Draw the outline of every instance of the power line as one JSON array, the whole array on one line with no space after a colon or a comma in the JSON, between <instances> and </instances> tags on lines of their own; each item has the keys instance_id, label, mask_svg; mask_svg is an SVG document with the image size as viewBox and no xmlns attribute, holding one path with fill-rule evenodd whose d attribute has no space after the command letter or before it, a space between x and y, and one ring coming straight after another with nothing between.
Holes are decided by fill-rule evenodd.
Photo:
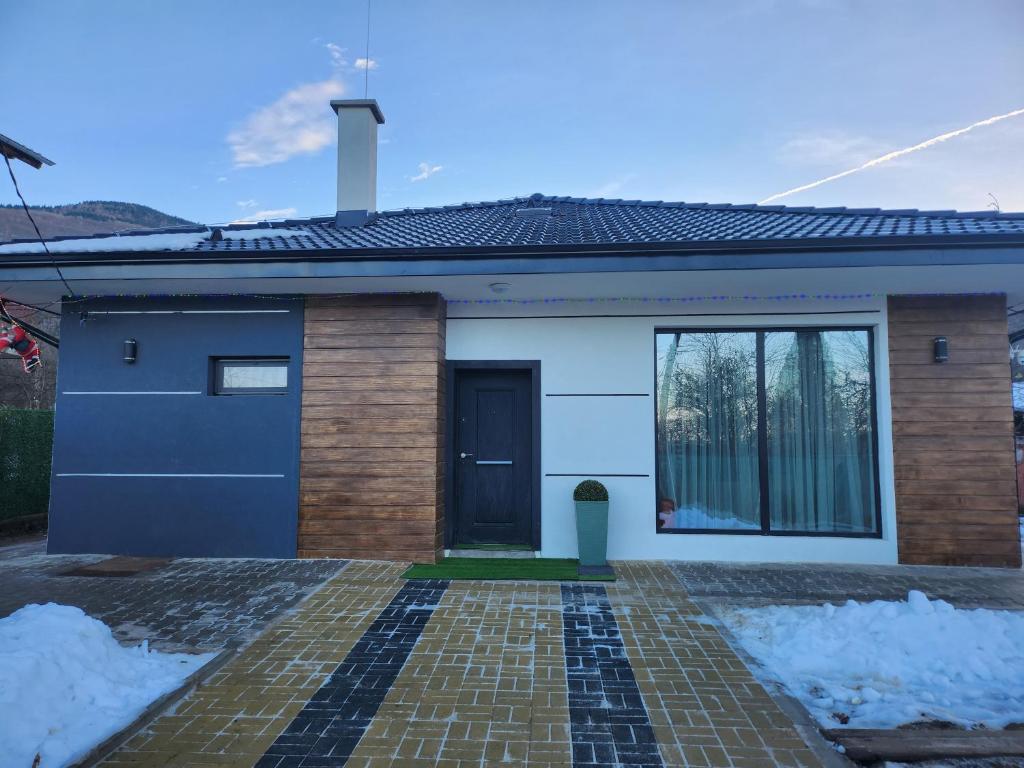
<instances>
[{"instance_id":1,"label":"power line","mask_svg":"<svg viewBox=\"0 0 1024 768\"><path fill-rule=\"evenodd\" d=\"M7 309L3 299L0 297L0 319L4 319L13 325L21 327L31 335L55 348L59 348L59 339L45 331L25 321L14 318Z\"/></svg>"},{"instance_id":2,"label":"power line","mask_svg":"<svg viewBox=\"0 0 1024 768\"><path fill-rule=\"evenodd\" d=\"M21 302L8 298L1 300L10 304L14 304L23 307L55 316L60 318L61 313L53 311L47 308L50 304L45 307L38 306Z\"/></svg>"},{"instance_id":3,"label":"power line","mask_svg":"<svg viewBox=\"0 0 1024 768\"><path fill-rule=\"evenodd\" d=\"M368 99L368 80L371 63L369 54L370 52L370 32L371 10L371 0L367 0L367 14L366 37L366 41L364 65L364 99Z\"/></svg>"},{"instance_id":4,"label":"power line","mask_svg":"<svg viewBox=\"0 0 1024 768\"><path fill-rule=\"evenodd\" d=\"M10 177L13 183L16 192L21 202L25 212L33 226L39 241L42 245L65 288L73 298L74 292L71 288L63 273L52 254L49 250L46 242L42 235L26 201L20 190L10 159L5 153L4 157Z\"/></svg>"}]
</instances>

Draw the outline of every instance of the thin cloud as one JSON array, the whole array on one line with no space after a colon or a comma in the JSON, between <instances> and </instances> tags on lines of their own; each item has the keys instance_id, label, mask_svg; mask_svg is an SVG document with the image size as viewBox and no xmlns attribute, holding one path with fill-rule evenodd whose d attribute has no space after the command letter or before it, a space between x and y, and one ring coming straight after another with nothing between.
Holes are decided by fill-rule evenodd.
<instances>
[{"instance_id":1,"label":"thin cloud","mask_svg":"<svg viewBox=\"0 0 1024 768\"><path fill-rule=\"evenodd\" d=\"M625 187L637 178L637 174L633 173L627 173L622 176L611 179L590 191L586 196L592 198L610 198L617 194Z\"/></svg>"},{"instance_id":2,"label":"thin cloud","mask_svg":"<svg viewBox=\"0 0 1024 768\"><path fill-rule=\"evenodd\" d=\"M228 181L228 178L225 176L220 176L215 180L219 183L224 183Z\"/></svg>"},{"instance_id":3,"label":"thin cloud","mask_svg":"<svg viewBox=\"0 0 1024 768\"><path fill-rule=\"evenodd\" d=\"M917 151L923 150L965 134L977 128L987 126L1020 115L1024 114L1024 107L1004 114L991 117L974 123L964 128L948 132L907 148L894 151L868 161L856 167L801 186L772 195L760 201L761 205L788 196L815 188L822 185L891 161Z\"/></svg>"},{"instance_id":4,"label":"thin cloud","mask_svg":"<svg viewBox=\"0 0 1024 768\"><path fill-rule=\"evenodd\" d=\"M335 78L319 82L303 84L288 91L274 102L251 113L238 128L231 131L226 137L236 168L265 166L283 162L296 155L316 153L336 141L336 125L326 105L330 100L341 97L345 91L344 85Z\"/></svg>"},{"instance_id":5,"label":"thin cloud","mask_svg":"<svg viewBox=\"0 0 1024 768\"><path fill-rule=\"evenodd\" d=\"M355 68L361 70L376 70L378 67L378 62L371 58L369 59L360 57L355 60L354 65Z\"/></svg>"},{"instance_id":6,"label":"thin cloud","mask_svg":"<svg viewBox=\"0 0 1024 768\"><path fill-rule=\"evenodd\" d=\"M257 207L259 204L256 200L250 199L249 200L237 201L236 204L239 207L244 209Z\"/></svg>"},{"instance_id":7,"label":"thin cloud","mask_svg":"<svg viewBox=\"0 0 1024 768\"><path fill-rule=\"evenodd\" d=\"M348 62L345 56L346 49L343 48L334 43L326 43L324 47L328 50L332 65L337 69L340 69L347 66Z\"/></svg>"},{"instance_id":8,"label":"thin cloud","mask_svg":"<svg viewBox=\"0 0 1024 768\"><path fill-rule=\"evenodd\" d=\"M422 162L417 165L420 173L409 178L411 182L418 182L426 180L435 174L443 170L443 166L438 164L433 164L426 162Z\"/></svg>"},{"instance_id":9,"label":"thin cloud","mask_svg":"<svg viewBox=\"0 0 1024 768\"><path fill-rule=\"evenodd\" d=\"M864 136L852 135L840 132L832 132L821 134L807 134L794 136L785 142L779 149L777 154L780 161L786 163L813 166L859 165L884 152L886 147L880 142Z\"/></svg>"},{"instance_id":10,"label":"thin cloud","mask_svg":"<svg viewBox=\"0 0 1024 768\"><path fill-rule=\"evenodd\" d=\"M284 219L294 217L298 210L294 207L289 207L287 208L260 210L247 215L243 218L232 221L231 224L248 223L274 219Z\"/></svg>"}]
</instances>

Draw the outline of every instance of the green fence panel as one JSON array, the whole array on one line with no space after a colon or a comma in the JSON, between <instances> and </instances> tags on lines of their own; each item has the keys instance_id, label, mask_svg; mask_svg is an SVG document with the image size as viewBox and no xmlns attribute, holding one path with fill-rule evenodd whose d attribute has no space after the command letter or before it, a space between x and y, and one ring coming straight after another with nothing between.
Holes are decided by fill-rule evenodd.
<instances>
[{"instance_id":1,"label":"green fence panel","mask_svg":"<svg viewBox=\"0 0 1024 768\"><path fill-rule=\"evenodd\" d=\"M49 500L53 434L53 411L0 408L0 521L16 517L47 513Z\"/></svg>"}]
</instances>

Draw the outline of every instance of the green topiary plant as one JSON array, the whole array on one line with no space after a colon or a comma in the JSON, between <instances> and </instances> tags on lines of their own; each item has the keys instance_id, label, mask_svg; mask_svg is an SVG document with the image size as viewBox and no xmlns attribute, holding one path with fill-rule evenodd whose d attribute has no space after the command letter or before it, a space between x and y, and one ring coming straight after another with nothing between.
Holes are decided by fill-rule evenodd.
<instances>
[{"instance_id":1,"label":"green topiary plant","mask_svg":"<svg viewBox=\"0 0 1024 768\"><path fill-rule=\"evenodd\" d=\"M601 483L595 480L587 480L580 482L574 490L573 497L574 501L608 501L608 493L606 487Z\"/></svg>"}]
</instances>

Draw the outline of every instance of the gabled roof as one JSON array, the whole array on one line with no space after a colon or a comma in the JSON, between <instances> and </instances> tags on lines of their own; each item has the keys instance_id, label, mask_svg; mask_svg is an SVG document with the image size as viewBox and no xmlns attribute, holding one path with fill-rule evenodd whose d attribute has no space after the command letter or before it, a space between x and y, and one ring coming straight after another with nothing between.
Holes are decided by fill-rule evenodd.
<instances>
[{"instance_id":1,"label":"gabled roof","mask_svg":"<svg viewBox=\"0 0 1024 768\"><path fill-rule=\"evenodd\" d=\"M366 253L472 252L574 250L594 246L601 248L706 244L724 246L840 244L851 247L918 242L954 243L1024 241L1024 213L969 212L795 207L572 198L534 195L503 200L381 212L364 225L337 226L333 217L231 225L213 228L179 228L121 233L113 250L149 250L212 253L333 251L346 258ZM180 247L148 246L135 236L172 233L194 233L196 237L180 239ZM95 238L75 238L75 245L63 249L56 238L52 250L67 253L105 251L102 243L79 245ZM11 246L0 246L0 256L21 250Z\"/></svg>"}]
</instances>

